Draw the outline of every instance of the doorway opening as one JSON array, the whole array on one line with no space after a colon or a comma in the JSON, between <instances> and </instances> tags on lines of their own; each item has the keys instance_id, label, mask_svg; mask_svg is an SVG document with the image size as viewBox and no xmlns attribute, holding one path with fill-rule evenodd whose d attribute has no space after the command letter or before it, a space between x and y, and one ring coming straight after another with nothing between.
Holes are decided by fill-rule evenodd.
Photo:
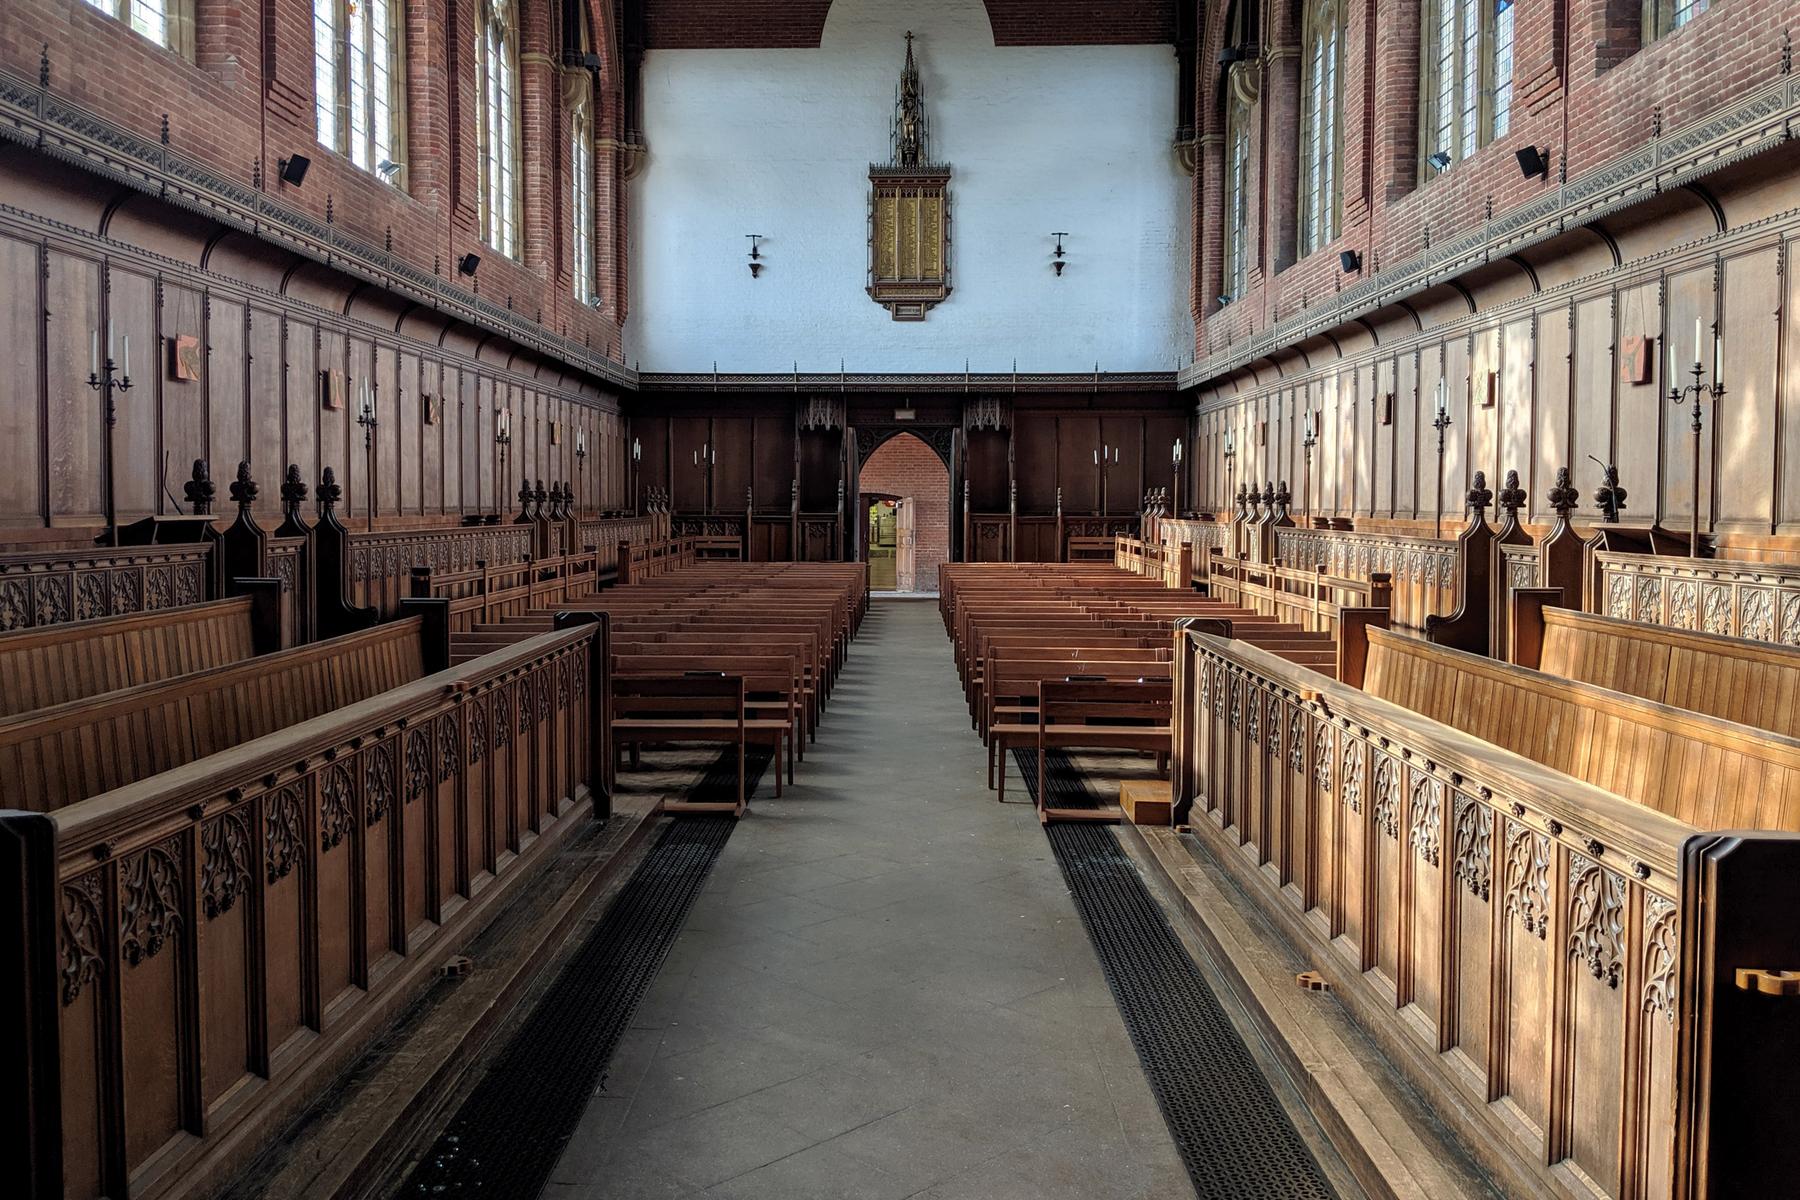
<instances>
[{"instance_id":1,"label":"doorway opening","mask_svg":"<svg viewBox=\"0 0 1800 1200\"><path fill-rule=\"evenodd\" d=\"M938 591L938 568L949 559L950 476L943 462L923 440L904 432L881 444L860 467L860 511L866 514L867 527L862 540L872 591L930 595Z\"/></svg>"}]
</instances>

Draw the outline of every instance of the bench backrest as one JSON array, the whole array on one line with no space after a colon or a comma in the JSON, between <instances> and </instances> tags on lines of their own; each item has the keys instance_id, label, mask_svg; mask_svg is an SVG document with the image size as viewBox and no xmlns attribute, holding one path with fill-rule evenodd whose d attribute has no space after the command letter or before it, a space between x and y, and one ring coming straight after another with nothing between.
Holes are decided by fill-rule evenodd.
<instances>
[{"instance_id":1,"label":"bench backrest","mask_svg":"<svg viewBox=\"0 0 1800 1200\"><path fill-rule=\"evenodd\" d=\"M1593 684L1627 694L1789 736L1800 736L1800 649L1618 619L1559 608L1543 609L1542 649L1537 668L1548 674Z\"/></svg>"},{"instance_id":2,"label":"bench backrest","mask_svg":"<svg viewBox=\"0 0 1800 1200\"><path fill-rule=\"evenodd\" d=\"M634 718L744 721L746 681L737 675L697 673L693 675L671 675L613 676L613 714L620 718Z\"/></svg>"},{"instance_id":3,"label":"bench backrest","mask_svg":"<svg viewBox=\"0 0 1800 1200\"><path fill-rule=\"evenodd\" d=\"M1486 741L1698 827L1800 830L1800 741L1582 682L1568 680L1381 630L1371 630L1366 691Z\"/></svg>"},{"instance_id":4,"label":"bench backrest","mask_svg":"<svg viewBox=\"0 0 1800 1200\"><path fill-rule=\"evenodd\" d=\"M1167 723L1171 714L1172 690L1167 682L1071 682L1045 680L1041 688L1039 712L1042 724Z\"/></svg>"},{"instance_id":5,"label":"bench backrest","mask_svg":"<svg viewBox=\"0 0 1800 1200\"><path fill-rule=\"evenodd\" d=\"M17 630L0 635L0 719L135 686L223 666L275 647L258 644L253 622L253 600L246 596L209 603Z\"/></svg>"},{"instance_id":6,"label":"bench backrest","mask_svg":"<svg viewBox=\"0 0 1800 1200\"><path fill-rule=\"evenodd\" d=\"M34 811L53 811L368 698L423 677L425 673L423 619L407 618L369 630L212 669L70 702L0 721L0 777L7 781L6 806Z\"/></svg>"}]
</instances>

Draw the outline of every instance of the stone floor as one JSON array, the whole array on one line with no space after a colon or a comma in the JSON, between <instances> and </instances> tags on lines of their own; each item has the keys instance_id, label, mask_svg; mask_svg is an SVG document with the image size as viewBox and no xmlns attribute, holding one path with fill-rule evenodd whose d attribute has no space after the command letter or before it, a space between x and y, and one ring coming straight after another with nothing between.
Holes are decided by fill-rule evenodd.
<instances>
[{"instance_id":1,"label":"stone floor","mask_svg":"<svg viewBox=\"0 0 1800 1200\"><path fill-rule=\"evenodd\" d=\"M1022 785L1004 808L984 788L984 751L969 725L937 608L931 602L879 601L865 626L794 787L782 801L761 800L739 825L552 1178L549 1200L656 1197L903 1198L1193 1197L1192 1191Z\"/></svg>"}]
</instances>

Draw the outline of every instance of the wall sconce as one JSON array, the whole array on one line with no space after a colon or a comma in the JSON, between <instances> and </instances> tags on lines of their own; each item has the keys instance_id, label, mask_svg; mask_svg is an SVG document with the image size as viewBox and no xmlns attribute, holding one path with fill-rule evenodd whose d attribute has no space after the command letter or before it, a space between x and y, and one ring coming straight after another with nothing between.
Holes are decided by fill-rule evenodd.
<instances>
[{"instance_id":1,"label":"wall sconce","mask_svg":"<svg viewBox=\"0 0 1800 1200\"><path fill-rule=\"evenodd\" d=\"M1217 298L1218 305L1221 309L1228 306L1233 302L1233 297L1229 294L1220 294Z\"/></svg>"},{"instance_id":2,"label":"wall sconce","mask_svg":"<svg viewBox=\"0 0 1800 1200\"><path fill-rule=\"evenodd\" d=\"M1057 277L1061 277L1067 264L1065 260L1066 255L1062 240L1070 235L1065 231L1059 231L1052 234L1057 240L1053 255L1053 267Z\"/></svg>"},{"instance_id":3,"label":"wall sconce","mask_svg":"<svg viewBox=\"0 0 1800 1200\"><path fill-rule=\"evenodd\" d=\"M1431 167L1440 172L1446 170L1451 164L1451 157L1447 152L1439 150L1428 156L1426 161Z\"/></svg>"},{"instance_id":4,"label":"wall sconce","mask_svg":"<svg viewBox=\"0 0 1800 1200\"><path fill-rule=\"evenodd\" d=\"M752 249L749 255L749 269L754 279L759 278L764 266L760 252L759 243L764 235L756 234L748 234L747 238L752 241Z\"/></svg>"},{"instance_id":5,"label":"wall sconce","mask_svg":"<svg viewBox=\"0 0 1800 1200\"><path fill-rule=\"evenodd\" d=\"M1516 158L1523 176L1529 178L1548 175L1549 167L1546 151L1541 151L1535 146L1526 146L1516 151Z\"/></svg>"},{"instance_id":6,"label":"wall sconce","mask_svg":"<svg viewBox=\"0 0 1800 1200\"><path fill-rule=\"evenodd\" d=\"M305 156L296 154L278 160L278 178L284 183L297 187L301 186L310 166L310 159Z\"/></svg>"},{"instance_id":7,"label":"wall sconce","mask_svg":"<svg viewBox=\"0 0 1800 1200\"><path fill-rule=\"evenodd\" d=\"M1360 272L1362 265L1361 255L1356 251L1352 250L1345 250L1340 253L1340 265L1343 272L1348 273L1355 273Z\"/></svg>"},{"instance_id":8,"label":"wall sconce","mask_svg":"<svg viewBox=\"0 0 1800 1200\"><path fill-rule=\"evenodd\" d=\"M467 253L458 260L458 269L460 273L473 277L476 273L481 260L477 254Z\"/></svg>"}]
</instances>

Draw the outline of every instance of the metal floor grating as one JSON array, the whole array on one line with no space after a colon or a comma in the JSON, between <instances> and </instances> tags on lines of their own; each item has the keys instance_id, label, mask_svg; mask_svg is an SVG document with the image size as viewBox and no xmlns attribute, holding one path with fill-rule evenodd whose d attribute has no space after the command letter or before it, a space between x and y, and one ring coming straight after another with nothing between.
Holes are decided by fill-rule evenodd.
<instances>
[{"instance_id":1,"label":"metal floor grating","mask_svg":"<svg viewBox=\"0 0 1800 1200\"><path fill-rule=\"evenodd\" d=\"M1117 1006L1197 1195L1204 1200L1334 1200L1334 1191L1220 1003L1110 829L1087 824L1055 824L1045 828ZM1046 771L1058 807L1098 804L1079 769L1067 756L1051 755ZM1025 772L1027 789L1035 792L1035 751Z\"/></svg>"},{"instance_id":2,"label":"metal floor grating","mask_svg":"<svg viewBox=\"0 0 1800 1200\"><path fill-rule=\"evenodd\" d=\"M687 816L674 819L573 955L394 1194L401 1197L481 1196L525 1200L538 1196L563 1153L646 989L653 981L736 822L731 816ZM689 792L692 799L736 795L736 750L727 750ZM746 788L752 790L773 755L759 747L748 758Z\"/></svg>"}]
</instances>

